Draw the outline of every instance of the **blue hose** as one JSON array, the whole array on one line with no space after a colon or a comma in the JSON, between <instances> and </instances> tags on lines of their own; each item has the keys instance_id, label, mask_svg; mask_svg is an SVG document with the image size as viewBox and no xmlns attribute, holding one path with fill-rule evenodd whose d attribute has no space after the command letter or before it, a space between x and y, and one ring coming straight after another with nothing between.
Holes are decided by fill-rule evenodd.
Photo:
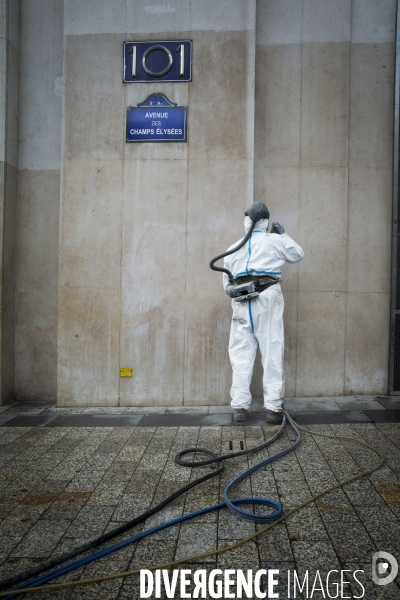
<instances>
[{"instance_id":1,"label":"blue hose","mask_svg":"<svg viewBox=\"0 0 400 600\"><path fill-rule=\"evenodd\" d=\"M231 489L246 477L254 472L293 451L297 448L300 443L301 439L300 433L296 426L288 414L287 416L287 420L298 436L293 444L268 458L258 463L252 467L241 473L230 482L224 490L224 497L226 505L230 510L232 512L240 517L254 522L267 524L281 517L283 513L282 508L280 504L275 503L279 508L276 513L270 514L256 514L245 511L236 506L235 505L235 501L230 501L228 496ZM252 500L261 500L256 498L255 498Z\"/></svg>"},{"instance_id":2,"label":"blue hose","mask_svg":"<svg viewBox=\"0 0 400 600\"><path fill-rule=\"evenodd\" d=\"M232 512L240 517L253 522L266 524L274 521L282 516L283 512L281 505L271 500L262 498L242 498L230 500L228 496L231 489L246 477L263 467L281 458L296 449L300 443L300 432L288 414L287 420L297 435L295 442L286 448L267 458L241 473L228 484L224 492L225 502L205 508L162 524L145 531L119 543L89 555L37 577L24 582L12 588L10 592L25 588L38 586L70 572L95 560L109 554L160 531L187 520L226 507ZM263 514L248 512L238 507L246 504L269 506L276 510L272 513ZM4 600L8 600L16 596L12 594Z\"/></svg>"}]
</instances>

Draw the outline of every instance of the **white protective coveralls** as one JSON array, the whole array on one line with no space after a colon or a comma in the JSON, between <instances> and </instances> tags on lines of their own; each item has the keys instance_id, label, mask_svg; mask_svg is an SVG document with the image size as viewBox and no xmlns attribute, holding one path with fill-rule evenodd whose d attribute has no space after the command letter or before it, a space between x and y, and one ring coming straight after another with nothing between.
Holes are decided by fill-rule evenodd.
<instances>
[{"instance_id":1,"label":"white protective coveralls","mask_svg":"<svg viewBox=\"0 0 400 600\"><path fill-rule=\"evenodd\" d=\"M264 408L279 412L282 408L283 386L283 364L284 342L283 314L284 304L280 284L277 283L269 287L252 300L237 302L232 299L233 316L231 325L229 345L229 354L233 372L233 378L231 390L231 405L234 409L243 408L248 410L251 403L250 385L257 348L260 348L264 373L263 378ZM257 222L247 243L235 253L224 258L224 265L235 277L247 275L270 275L281 277L281 267L284 262L297 263L305 256L300 246L286 234L266 233L268 226L268 219L262 219ZM244 222L245 231L248 231L253 221L247 215ZM223 285L225 290L229 283L228 276L223 273ZM239 240L228 249L238 245Z\"/></svg>"}]
</instances>

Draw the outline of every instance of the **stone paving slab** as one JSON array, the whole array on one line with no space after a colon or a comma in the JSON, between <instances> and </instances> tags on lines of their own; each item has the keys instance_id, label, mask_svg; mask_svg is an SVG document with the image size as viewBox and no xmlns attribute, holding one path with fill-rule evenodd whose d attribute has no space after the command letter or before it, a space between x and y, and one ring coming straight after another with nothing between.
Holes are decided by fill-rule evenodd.
<instances>
[{"instance_id":1,"label":"stone paving slab","mask_svg":"<svg viewBox=\"0 0 400 600\"><path fill-rule=\"evenodd\" d=\"M18 415L13 415L12 419L6 421L9 427L42 427L50 424L53 420L57 418L56 415L50 415L46 414L40 415L35 415L20 413L16 414Z\"/></svg>"},{"instance_id":2,"label":"stone paving slab","mask_svg":"<svg viewBox=\"0 0 400 600\"><path fill-rule=\"evenodd\" d=\"M130 427L135 425L140 421L141 417L140 415L117 415L105 413L103 414L92 414L70 415L60 415L50 422L48 426L61 427Z\"/></svg>"},{"instance_id":3,"label":"stone paving slab","mask_svg":"<svg viewBox=\"0 0 400 600\"><path fill-rule=\"evenodd\" d=\"M372 418L367 415L365 411L343 411L339 410L335 411L320 411L312 412L306 411L300 412L292 411L293 418L301 424L334 424L345 423L368 422L372 422ZM400 416L400 410L399 412L399 418Z\"/></svg>"},{"instance_id":4,"label":"stone paving slab","mask_svg":"<svg viewBox=\"0 0 400 600\"><path fill-rule=\"evenodd\" d=\"M386 407L378 399L378 397L370 396L364 396L360 397L336 397L335 400L336 404L343 410L384 410ZM390 408L396 408L394 406ZM399 407L399 404L396 406Z\"/></svg>"},{"instance_id":5,"label":"stone paving slab","mask_svg":"<svg viewBox=\"0 0 400 600\"><path fill-rule=\"evenodd\" d=\"M382 405L386 408L389 409L394 409L399 408L400 404L400 395L395 395L397 396L376 396L375 399Z\"/></svg>"},{"instance_id":6,"label":"stone paving slab","mask_svg":"<svg viewBox=\"0 0 400 600\"><path fill-rule=\"evenodd\" d=\"M388 409L384 411L366 410L364 411L368 418L370 418L372 422L377 423L383 423L400 422L400 409Z\"/></svg>"},{"instance_id":7,"label":"stone paving slab","mask_svg":"<svg viewBox=\"0 0 400 600\"><path fill-rule=\"evenodd\" d=\"M209 410L209 406L170 406L172 407L167 407L165 412L168 414L182 414L186 413L199 414L208 414Z\"/></svg>"},{"instance_id":8,"label":"stone paving slab","mask_svg":"<svg viewBox=\"0 0 400 600\"><path fill-rule=\"evenodd\" d=\"M337 403L335 398L329 397L324 398L300 398L286 399L285 404L288 410L292 410L298 412L332 411L340 411L341 409Z\"/></svg>"},{"instance_id":9,"label":"stone paving slab","mask_svg":"<svg viewBox=\"0 0 400 600\"><path fill-rule=\"evenodd\" d=\"M176 426L197 426L201 425L208 426L213 426L230 425L232 422L232 415L227 413L221 414L202 414L180 413L179 414L147 415L142 418L140 425L144 427L148 426L150 427L169 426L167 425Z\"/></svg>"}]
</instances>

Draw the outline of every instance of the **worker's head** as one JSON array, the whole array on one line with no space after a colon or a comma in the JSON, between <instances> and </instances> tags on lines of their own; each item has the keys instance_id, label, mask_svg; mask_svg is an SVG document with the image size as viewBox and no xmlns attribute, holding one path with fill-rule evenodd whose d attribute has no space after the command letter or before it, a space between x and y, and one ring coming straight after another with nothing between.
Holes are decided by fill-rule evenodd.
<instances>
[{"instance_id":1,"label":"worker's head","mask_svg":"<svg viewBox=\"0 0 400 600\"><path fill-rule=\"evenodd\" d=\"M262 201L257 201L247 208L244 215L250 217L252 221L258 221L262 219L269 219L270 215L269 211L266 205Z\"/></svg>"},{"instance_id":2,"label":"worker's head","mask_svg":"<svg viewBox=\"0 0 400 600\"><path fill-rule=\"evenodd\" d=\"M270 213L266 205L260 201L257 201L247 208L245 215L244 227L246 234L252 226L253 227L256 222L257 224L257 230L260 230L264 232L268 232L268 226Z\"/></svg>"}]
</instances>

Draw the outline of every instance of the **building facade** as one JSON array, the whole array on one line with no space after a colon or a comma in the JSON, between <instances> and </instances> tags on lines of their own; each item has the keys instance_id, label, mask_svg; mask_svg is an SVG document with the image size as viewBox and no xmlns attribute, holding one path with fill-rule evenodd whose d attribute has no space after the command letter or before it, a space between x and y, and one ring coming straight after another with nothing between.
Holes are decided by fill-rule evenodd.
<instances>
[{"instance_id":1,"label":"building facade","mask_svg":"<svg viewBox=\"0 0 400 600\"><path fill-rule=\"evenodd\" d=\"M396 0L169 0L1 0L2 85L0 103L2 151L2 219L3 286L1 388L3 404L13 398L57 400L59 406L200 405L228 403L231 373L227 349L232 308L217 274L209 269L208 262L243 235L243 210L254 200L264 200L272 215L303 248L306 256L300 264L284 266L286 397L387 393L389 364L394 77L396 21ZM192 40L192 82L126 83L122 81L123 41ZM125 143L126 108L135 107L153 93L163 93L171 102L188 107L188 140L180 143ZM262 396L260 365L258 361L252 383L254 396ZM120 367L132 368L132 377L120 377Z\"/></svg>"}]
</instances>

